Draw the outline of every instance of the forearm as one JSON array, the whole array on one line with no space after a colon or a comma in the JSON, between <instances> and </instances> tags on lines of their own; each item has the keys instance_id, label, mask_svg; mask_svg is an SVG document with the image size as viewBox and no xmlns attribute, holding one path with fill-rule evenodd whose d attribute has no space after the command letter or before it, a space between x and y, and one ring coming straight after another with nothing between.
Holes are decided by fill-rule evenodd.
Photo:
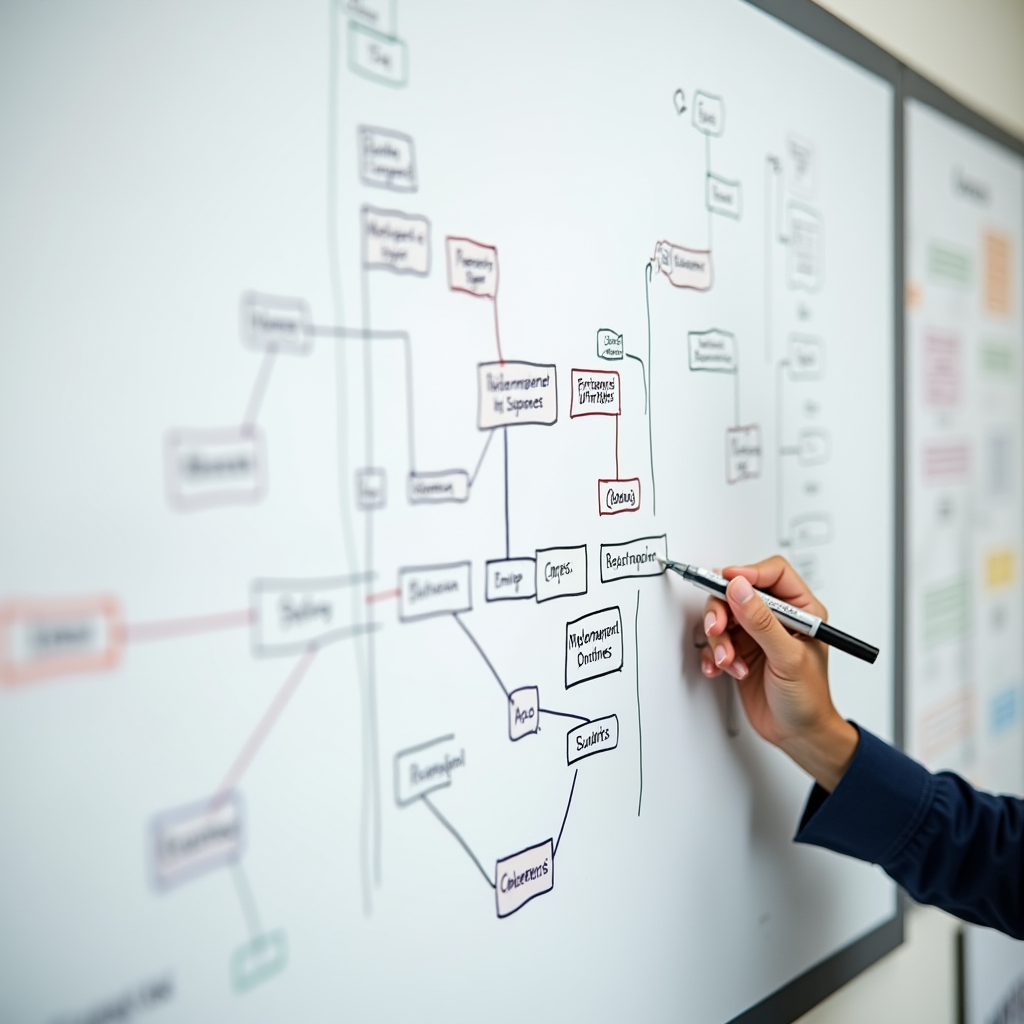
<instances>
[{"instance_id":1,"label":"forearm","mask_svg":"<svg viewBox=\"0 0 1024 1024\"><path fill-rule=\"evenodd\" d=\"M1024 801L978 792L956 776L948 774L931 775L925 768L863 730L854 757L831 796L820 786L812 793L795 839L878 864L918 901L937 905L966 920L997 928L1016 937L1024 937Z\"/></svg>"},{"instance_id":2,"label":"forearm","mask_svg":"<svg viewBox=\"0 0 1024 1024\"><path fill-rule=\"evenodd\" d=\"M794 739L782 742L780 746L789 757L802 768L826 791L830 793L835 790L853 759L858 746L860 734L855 726L833 712L819 727L801 731Z\"/></svg>"}]
</instances>

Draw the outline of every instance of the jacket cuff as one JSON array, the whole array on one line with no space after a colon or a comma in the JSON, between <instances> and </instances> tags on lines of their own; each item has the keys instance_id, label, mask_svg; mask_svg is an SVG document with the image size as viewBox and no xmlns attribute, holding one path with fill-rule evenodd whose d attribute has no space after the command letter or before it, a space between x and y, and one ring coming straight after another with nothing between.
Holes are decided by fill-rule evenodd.
<instances>
[{"instance_id":1,"label":"jacket cuff","mask_svg":"<svg viewBox=\"0 0 1024 1024\"><path fill-rule=\"evenodd\" d=\"M849 767L831 795L816 784L806 806L795 838L797 842L823 847L859 859L883 864L895 857L920 826L933 797L933 776L921 765L853 722L861 737Z\"/></svg>"}]
</instances>

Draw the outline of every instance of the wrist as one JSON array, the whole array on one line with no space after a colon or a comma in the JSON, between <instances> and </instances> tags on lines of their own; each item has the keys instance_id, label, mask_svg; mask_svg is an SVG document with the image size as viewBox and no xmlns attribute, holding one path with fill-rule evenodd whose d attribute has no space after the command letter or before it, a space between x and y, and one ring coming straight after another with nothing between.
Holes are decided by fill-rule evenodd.
<instances>
[{"instance_id":1,"label":"wrist","mask_svg":"<svg viewBox=\"0 0 1024 1024\"><path fill-rule=\"evenodd\" d=\"M855 727L834 711L829 717L819 725L805 730L780 746L784 752L811 776L828 792L833 791L845 773L855 754L859 741L859 733Z\"/></svg>"}]
</instances>

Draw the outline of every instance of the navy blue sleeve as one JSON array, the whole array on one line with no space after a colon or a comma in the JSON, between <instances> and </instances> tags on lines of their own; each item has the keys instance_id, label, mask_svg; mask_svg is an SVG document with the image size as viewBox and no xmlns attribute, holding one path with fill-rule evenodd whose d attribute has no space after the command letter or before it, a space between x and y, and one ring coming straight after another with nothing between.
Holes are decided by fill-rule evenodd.
<instances>
[{"instance_id":1,"label":"navy blue sleeve","mask_svg":"<svg viewBox=\"0 0 1024 1024\"><path fill-rule=\"evenodd\" d=\"M858 726L860 742L849 768L831 795L816 784L807 804L795 839L878 864L918 902L935 905L965 920L997 929L1017 938L1024 938L1024 800L980 792L953 773L932 774L919 764Z\"/></svg>"}]
</instances>

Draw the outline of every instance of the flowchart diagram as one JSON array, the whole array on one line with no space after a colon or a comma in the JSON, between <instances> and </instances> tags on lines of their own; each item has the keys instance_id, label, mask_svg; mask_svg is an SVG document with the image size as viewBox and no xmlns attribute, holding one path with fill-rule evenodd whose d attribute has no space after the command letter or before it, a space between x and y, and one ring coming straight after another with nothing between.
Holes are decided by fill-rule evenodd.
<instances>
[{"instance_id":1,"label":"flowchart diagram","mask_svg":"<svg viewBox=\"0 0 1024 1024\"><path fill-rule=\"evenodd\" d=\"M907 339L908 350L909 468L908 509L916 540L910 563L911 671L909 749L932 767L950 767L987 788L1020 789L1024 764L1018 752L1024 720L1024 649L1012 624L1019 615L1024 591L1020 568L1022 491L1019 444L1022 427L1019 369L1022 347L1021 290L1017 279L1021 248L1020 185L1024 175L1019 161L986 146L980 137L925 107L913 103L908 113L915 180L914 232L908 240Z\"/></svg>"},{"instance_id":2,"label":"flowchart diagram","mask_svg":"<svg viewBox=\"0 0 1024 1024\"><path fill-rule=\"evenodd\" d=\"M681 472L665 423L688 403L715 410L700 421L700 444L715 452L715 497L731 508L751 499L771 522L776 543L815 587L828 580L823 555L836 540L835 499L826 482L838 425L829 404L830 346L819 310L830 294L818 143L796 131L778 131L772 149L741 162L729 140L731 111L749 100L696 80L649 95L648 102L671 116L665 131L699 190L665 183L664 226L625 252L633 274L628 307L591 296L592 315L568 338L524 327L524 296L540 273L501 233L502 218L430 200L445 169L437 145L423 145L419 122L433 115L427 93L408 103L417 86L415 40L401 36L396 2L351 0L330 4L327 266L335 307L272 280L248 280L236 295L234 348L239 377L252 379L245 404L205 423L186 416L165 423L157 452L162 507L174 524L198 534L228 508L257 520L278 498L283 467L265 409L279 377L323 372L313 357L328 352L338 379L334 462L317 471L337 479L344 555L315 575L298 571L237 578L238 605L209 613L200 596L177 617L150 621L132 614L133 594L110 589L74 595L0 596L0 694L126 670L140 645L187 644L199 636L243 637L251 660L280 664L280 686L239 749L226 750L224 772L203 791L150 807L139 856L154 904L215 875L230 876L245 928L224 955L230 987L240 994L280 978L295 954L281 909L265 920L245 869L262 803L246 779L321 653L337 644L351 650L360 698L359 888L363 914L372 920L382 890L389 821L422 835L440 833L479 887L481 912L504 922L538 900L556 901L580 796L600 792L594 765L606 765L634 794L616 829L644 815L643 613L664 591L662 560L689 547L664 480ZM423 676L440 709L459 707L448 677L489 678L493 710L487 719L394 723L395 660L429 643L444 646L445 670ZM529 821L501 846L474 836L473 818L495 810L485 802L469 815L450 801L453 793L486 791L482 751L508 746L504 756L544 765L544 789L500 809L510 822ZM743 286L757 297L759 331L738 327L716 290ZM534 638L545 651L542 667L509 656ZM571 508L572 531L544 511ZM552 804L541 827L530 801ZM756 252L753 271L739 261L740 250ZM438 313L429 325L417 311L429 304ZM558 736L558 764L546 751Z\"/></svg>"}]
</instances>

